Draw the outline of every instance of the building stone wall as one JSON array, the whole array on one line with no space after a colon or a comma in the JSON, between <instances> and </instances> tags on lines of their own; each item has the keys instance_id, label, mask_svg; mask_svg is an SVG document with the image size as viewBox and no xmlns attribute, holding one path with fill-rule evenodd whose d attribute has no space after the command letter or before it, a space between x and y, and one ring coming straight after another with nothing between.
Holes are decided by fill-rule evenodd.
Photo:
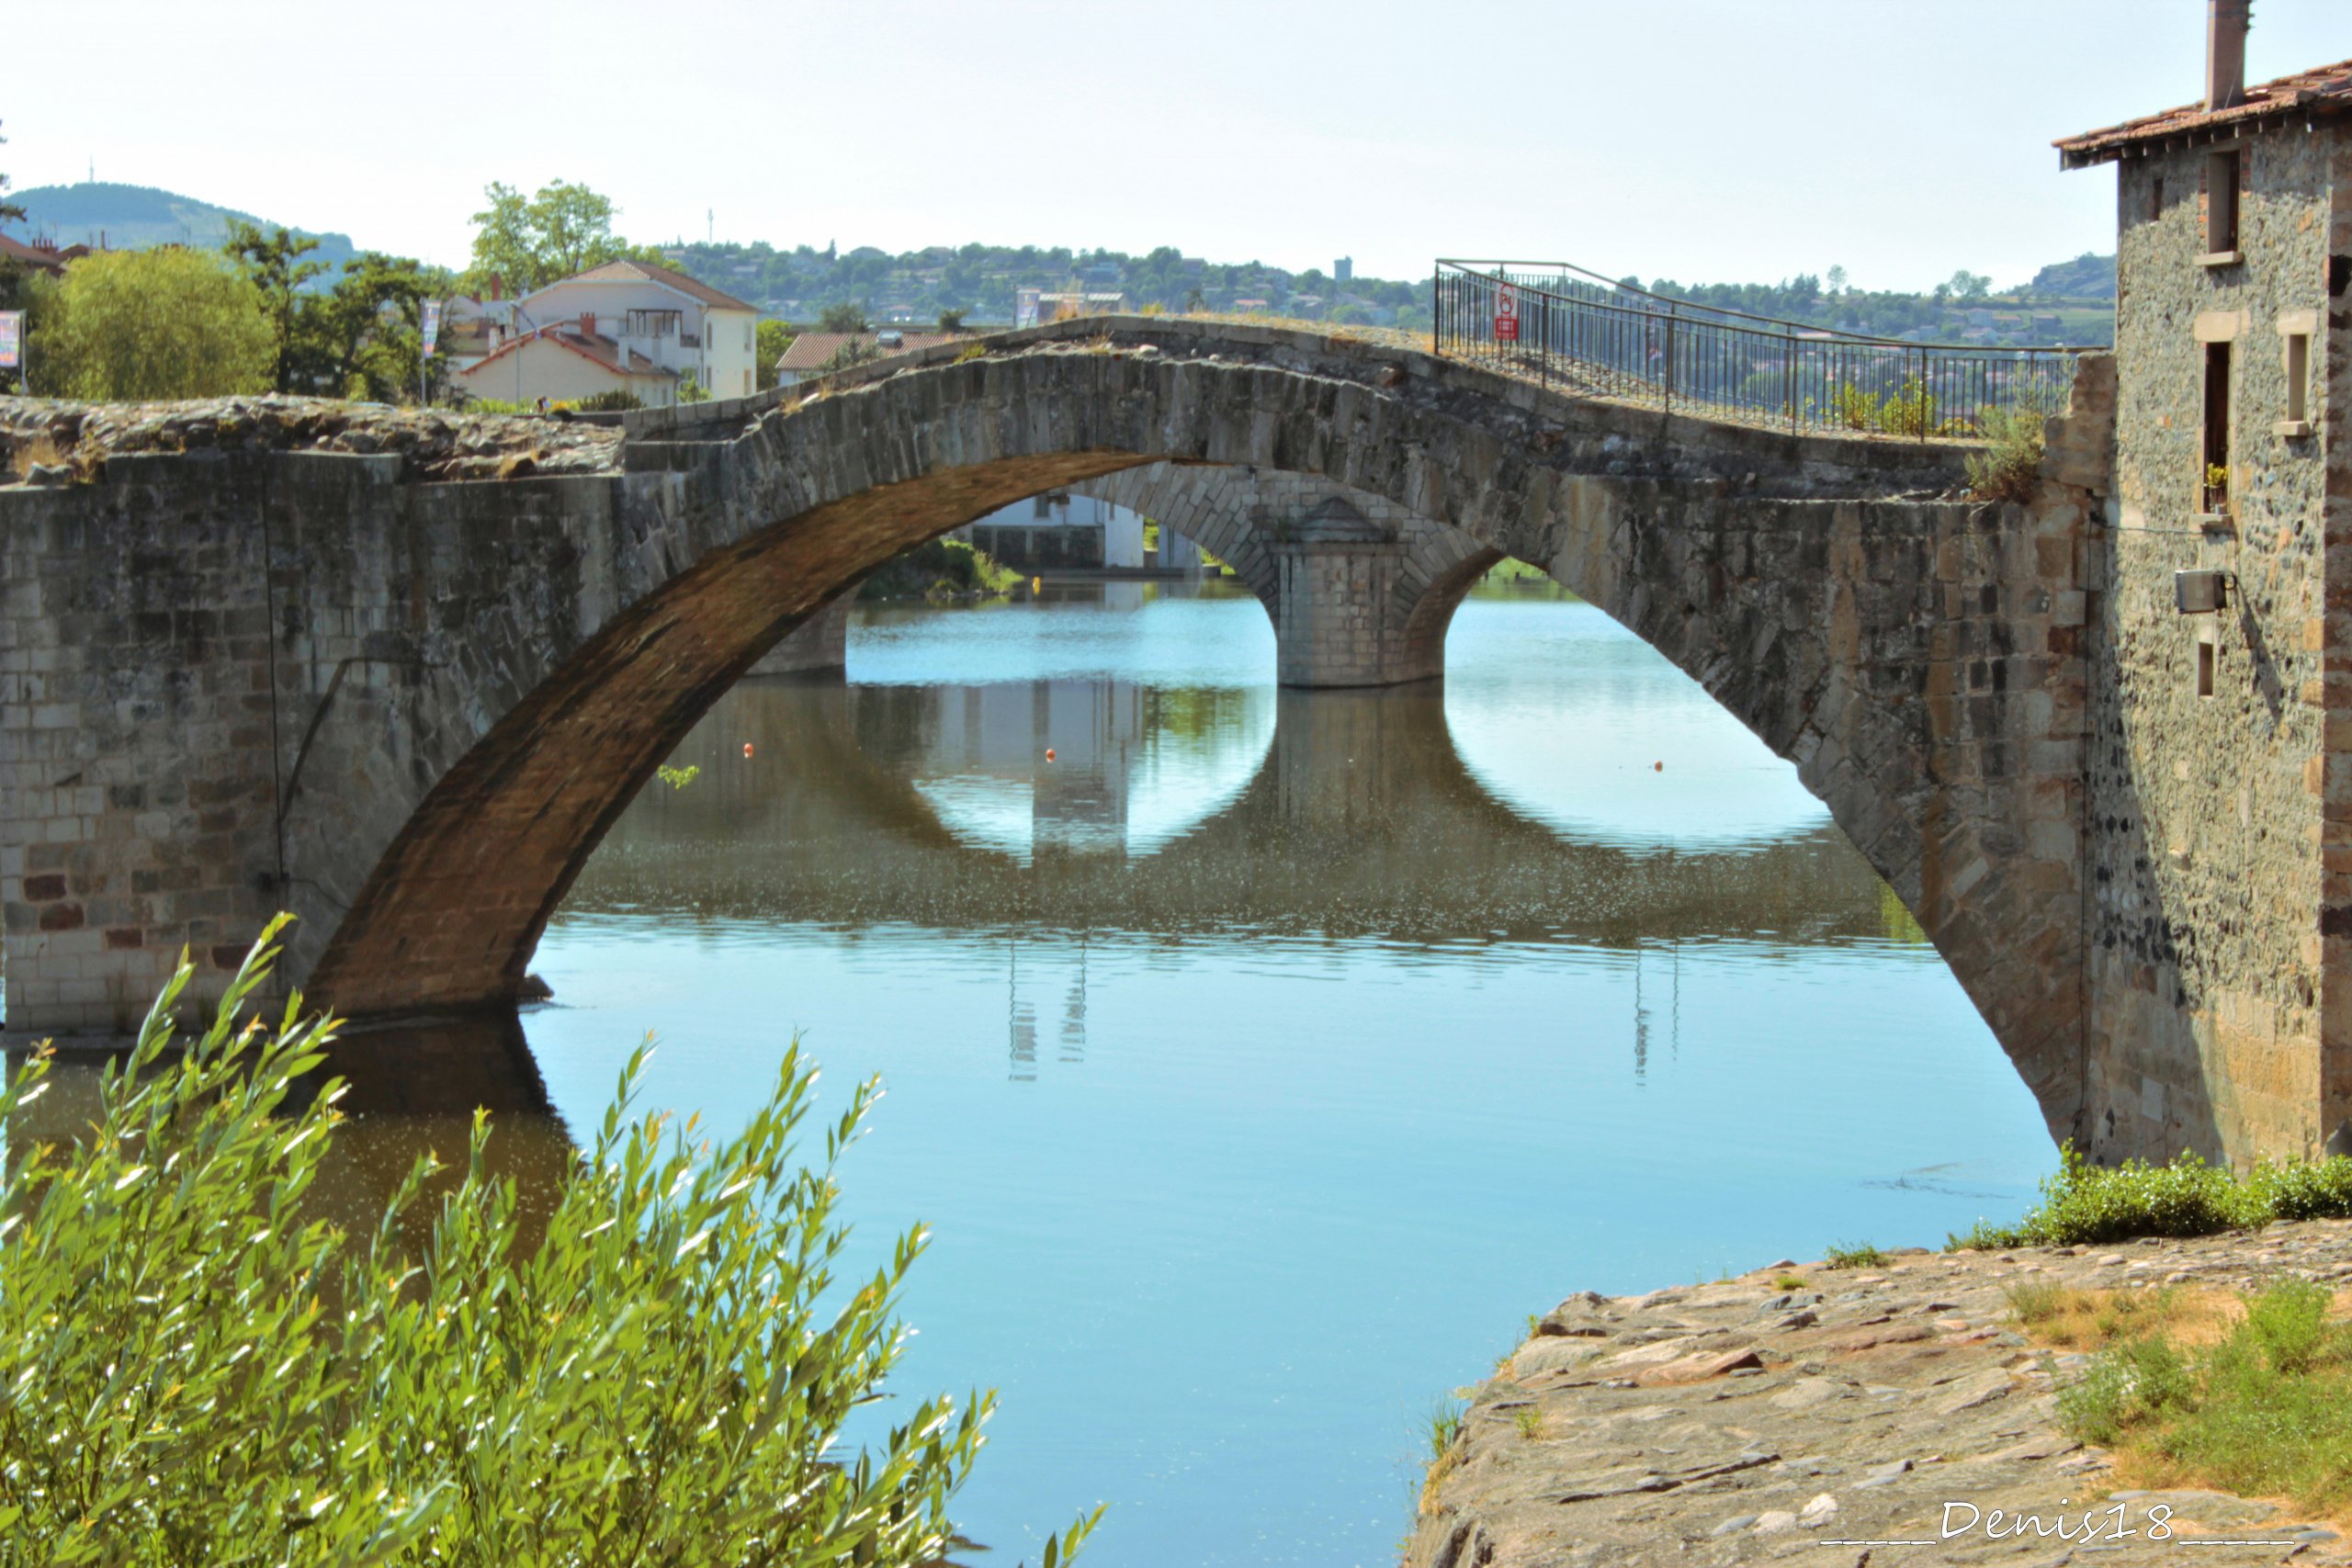
<instances>
[{"instance_id":1,"label":"building stone wall","mask_svg":"<svg viewBox=\"0 0 2352 1568\"><path fill-rule=\"evenodd\" d=\"M2244 141L2238 263L2207 264L2204 144L2127 159L2119 169L2118 415L2112 526L2096 585L2101 612L2091 677L2089 989L2094 1100L2104 1107L2087 1136L2094 1151L2315 1154L2352 1105L2321 1082L2352 1034L2327 1011L2352 1022L2351 955L2329 931L2328 908L2351 911L2352 798L2352 672L2331 677L2338 649L2352 647L2352 598L2330 604L2331 559L2349 587L2341 492L2342 329L2327 325L2329 256L2344 253L2345 133L2299 125ZM2231 344L2228 514L2209 514L2202 488L2206 344ZM2312 333L2311 433L2288 434L2285 329ZM2224 572L2230 604L2221 615L2178 615L2172 575L2188 568ZM2199 658L2211 660L2211 695L2199 694Z\"/></svg>"}]
</instances>

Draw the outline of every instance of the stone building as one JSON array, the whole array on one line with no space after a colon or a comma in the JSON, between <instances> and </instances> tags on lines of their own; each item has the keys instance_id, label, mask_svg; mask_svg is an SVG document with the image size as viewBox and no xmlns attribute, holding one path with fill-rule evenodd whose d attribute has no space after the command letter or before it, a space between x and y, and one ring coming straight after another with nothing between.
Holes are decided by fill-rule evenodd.
<instances>
[{"instance_id":1,"label":"stone building","mask_svg":"<svg viewBox=\"0 0 2352 1568\"><path fill-rule=\"evenodd\" d=\"M2207 85L2201 101L2058 142L2065 168L2113 164L2119 172L2115 472L2092 633L2094 708L2086 717L2088 1005L2095 1074L2139 1091L2120 1100L2145 1128L2097 1128L2098 1142L2161 1148L2209 1116L2234 1147L2340 1148L2352 1141L2352 447L2347 283L2352 283L2352 61L2245 87L2246 0L2210 0Z\"/></svg>"}]
</instances>

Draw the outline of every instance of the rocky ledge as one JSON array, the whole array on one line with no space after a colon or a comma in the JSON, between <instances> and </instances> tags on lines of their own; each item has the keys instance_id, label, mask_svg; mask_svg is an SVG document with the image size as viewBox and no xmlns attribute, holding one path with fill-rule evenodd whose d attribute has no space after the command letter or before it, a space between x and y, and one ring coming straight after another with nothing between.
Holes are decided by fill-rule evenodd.
<instances>
[{"instance_id":1,"label":"rocky ledge","mask_svg":"<svg viewBox=\"0 0 2352 1568\"><path fill-rule=\"evenodd\" d=\"M179 402L90 404L0 397L0 482L72 483L95 478L108 457L124 454L206 450L303 450L402 457L418 477L433 479L519 478L526 475L607 472L618 469L621 432L614 427L549 417L471 414L309 398L259 395Z\"/></svg>"},{"instance_id":2,"label":"rocky ledge","mask_svg":"<svg viewBox=\"0 0 2352 1568\"><path fill-rule=\"evenodd\" d=\"M2057 1424L2055 1388L2088 1358L2032 1347L2017 1329L2006 1291L2023 1280L2107 1290L2168 1284L2245 1291L2292 1274L2343 1290L2352 1285L2352 1222L2310 1222L2197 1240L1955 1255L1909 1251L1860 1271L1783 1262L1732 1280L1615 1298L1587 1293L1562 1303L1476 1393L1457 1439L1432 1469L1405 1559L1408 1568L1523 1568L1802 1562L1829 1568L1953 1563L2352 1563L2352 1542L2283 1505L2199 1491L2134 1491L2114 1475L2109 1455L2072 1440Z\"/></svg>"}]
</instances>

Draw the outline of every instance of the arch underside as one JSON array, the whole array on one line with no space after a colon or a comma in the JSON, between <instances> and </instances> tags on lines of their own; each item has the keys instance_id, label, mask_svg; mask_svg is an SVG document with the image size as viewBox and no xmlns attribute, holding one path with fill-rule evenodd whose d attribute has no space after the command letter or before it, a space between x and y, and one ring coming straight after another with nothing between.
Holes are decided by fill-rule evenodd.
<instances>
[{"instance_id":1,"label":"arch underside","mask_svg":"<svg viewBox=\"0 0 2352 1568\"><path fill-rule=\"evenodd\" d=\"M1249 468L1347 488L1444 533L1453 553L1417 588L1411 610L1436 637L1475 577L1505 555L1539 565L1692 676L1799 773L1943 952L2061 1134L2074 1131L2082 1100L2074 871L2033 824L2071 820L2079 798L2017 741L2016 691L1950 692L1936 638L1974 635L1989 646L2017 607L2000 580L2006 532L2027 528L2022 509L1858 500L1872 481L1862 458L1839 475L1813 442L1689 429L1450 372L1395 383L1368 350L1309 367L1173 357L1117 344L903 371L772 414L728 448L679 450L665 470L616 479L610 532L631 542L611 615L551 647L548 671L442 770L370 872L311 975L312 991L347 1013L510 999L550 915L602 836L659 763L746 669L809 614L899 552L1042 490L1182 482L1195 465ZM1884 487L1917 483L1916 453Z\"/></svg>"}]
</instances>

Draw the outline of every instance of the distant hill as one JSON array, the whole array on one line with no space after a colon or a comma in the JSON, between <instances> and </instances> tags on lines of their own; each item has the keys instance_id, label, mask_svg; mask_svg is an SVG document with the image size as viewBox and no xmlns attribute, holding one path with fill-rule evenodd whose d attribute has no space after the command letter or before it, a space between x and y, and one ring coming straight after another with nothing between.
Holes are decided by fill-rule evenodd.
<instances>
[{"instance_id":1,"label":"distant hill","mask_svg":"<svg viewBox=\"0 0 2352 1568\"><path fill-rule=\"evenodd\" d=\"M2117 293L2116 255L2086 253L2072 261L2042 266L2028 287L2030 292L2039 295L2083 299L2099 298L2113 299Z\"/></svg>"},{"instance_id":2,"label":"distant hill","mask_svg":"<svg viewBox=\"0 0 2352 1568\"><path fill-rule=\"evenodd\" d=\"M241 220L275 230L277 222L157 188L111 183L82 183L69 186L34 187L12 193L9 200L27 210L26 221L9 226L13 238L52 237L62 245L78 243L119 249L141 249L170 243L211 249L224 243L232 220ZM298 229L294 231L321 242L310 259L327 262L332 276L356 253L351 239L342 233L316 233Z\"/></svg>"}]
</instances>

